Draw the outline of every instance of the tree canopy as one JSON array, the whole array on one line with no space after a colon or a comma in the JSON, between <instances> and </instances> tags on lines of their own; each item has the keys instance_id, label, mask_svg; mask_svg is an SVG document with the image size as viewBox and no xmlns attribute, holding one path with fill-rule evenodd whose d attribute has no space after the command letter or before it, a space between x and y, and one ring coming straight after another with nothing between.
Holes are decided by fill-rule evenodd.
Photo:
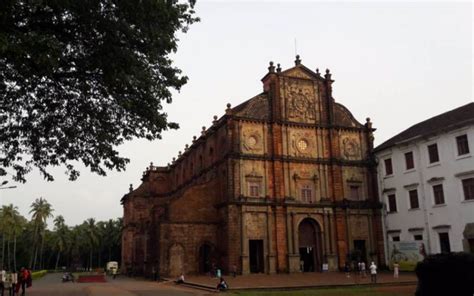
<instances>
[{"instance_id":1,"label":"tree canopy","mask_svg":"<svg viewBox=\"0 0 474 296\"><path fill-rule=\"evenodd\" d=\"M193 9L196 1L156 0L126 1L122 0L84 0L80 1L62 0L1 0L0 5L0 130L0 174L5 174L8 169L12 170L15 180L25 182L27 173L35 166L48 181L54 179L48 168L52 166L64 166L71 181L79 176L76 161L80 161L93 172L105 176L107 170L124 170L129 160L118 153L116 146L134 138L158 139L165 129L178 127L177 123L169 122L162 104L172 100L171 89L179 90L188 80L174 64L169 55L177 50L177 32L186 32L189 26L198 20Z\"/></svg>"}]
</instances>

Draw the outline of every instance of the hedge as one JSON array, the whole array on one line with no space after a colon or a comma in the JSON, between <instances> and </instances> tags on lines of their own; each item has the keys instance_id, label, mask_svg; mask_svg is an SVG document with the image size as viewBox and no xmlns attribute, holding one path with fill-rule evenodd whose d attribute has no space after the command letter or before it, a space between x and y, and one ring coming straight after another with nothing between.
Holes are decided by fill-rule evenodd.
<instances>
[{"instance_id":1,"label":"hedge","mask_svg":"<svg viewBox=\"0 0 474 296\"><path fill-rule=\"evenodd\" d=\"M419 262L415 270L418 280L418 287L415 296L435 296L439 295L474 296L474 254L466 253L448 253L442 254L431 255L427 257L421 262Z\"/></svg>"},{"instance_id":2,"label":"hedge","mask_svg":"<svg viewBox=\"0 0 474 296\"><path fill-rule=\"evenodd\" d=\"M36 280L42 277L47 274L47 270L40 270L42 271L38 271L32 272L32 279L35 280Z\"/></svg>"}]
</instances>

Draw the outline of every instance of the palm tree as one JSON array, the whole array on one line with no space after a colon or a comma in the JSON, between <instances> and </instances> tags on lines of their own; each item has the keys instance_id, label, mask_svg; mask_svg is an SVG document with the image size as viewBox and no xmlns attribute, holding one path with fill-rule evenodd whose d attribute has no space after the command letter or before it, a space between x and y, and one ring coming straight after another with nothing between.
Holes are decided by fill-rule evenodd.
<instances>
[{"instance_id":1,"label":"palm tree","mask_svg":"<svg viewBox=\"0 0 474 296\"><path fill-rule=\"evenodd\" d=\"M89 268L93 269L92 268L92 262L93 252L99 241L99 236L98 229L96 225L95 220L94 218L88 218L84 223L86 234L88 239L90 255L89 262Z\"/></svg>"},{"instance_id":2,"label":"palm tree","mask_svg":"<svg viewBox=\"0 0 474 296\"><path fill-rule=\"evenodd\" d=\"M38 248L38 236L41 236L40 262L40 268L42 264L42 254L44 242L44 238L46 226L46 220L54 215L52 215L53 210L51 204L48 203L47 200L41 197L31 204L31 209L29 213L32 214L32 219L35 225L35 229L33 243L33 251L30 262L30 267L32 266L35 270Z\"/></svg>"},{"instance_id":3,"label":"palm tree","mask_svg":"<svg viewBox=\"0 0 474 296\"><path fill-rule=\"evenodd\" d=\"M13 269L16 270L16 256L17 240L17 236L22 232L23 228L27 221L20 215L18 211L18 207L11 204L7 206L2 206L2 226L4 239L7 238L7 254L8 260L7 264L10 269L12 260L13 257ZM10 245L13 240L13 252L10 252Z\"/></svg>"},{"instance_id":4,"label":"palm tree","mask_svg":"<svg viewBox=\"0 0 474 296\"><path fill-rule=\"evenodd\" d=\"M55 246L57 249L57 255L55 267L55 270L57 270L61 253L65 250L67 243L67 237L68 237L67 233L68 229L65 223L64 217L61 214L54 219L55 230L56 234Z\"/></svg>"}]
</instances>

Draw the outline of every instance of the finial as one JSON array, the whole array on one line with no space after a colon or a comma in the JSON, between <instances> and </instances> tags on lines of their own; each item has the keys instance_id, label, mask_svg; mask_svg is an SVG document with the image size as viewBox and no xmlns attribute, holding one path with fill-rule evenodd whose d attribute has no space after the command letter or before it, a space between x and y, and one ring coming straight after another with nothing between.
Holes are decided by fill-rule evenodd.
<instances>
[{"instance_id":1,"label":"finial","mask_svg":"<svg viewBox=\"0 0 474 296\"><path fill-rule=\"evenodd\" d=\"M331 76L330 71L329 69L326 69L325 79L327 80L331 80Z\"/></svg>"},{"instance_id":2,"label":"finial","mask_svg":"<svg viewBox=\"0 0 474 296\"><path fill-rule=\"evenodd\" d=\"M228 102L226 106L228 110L229 109L231 108L231 104L229 103Z\"/></svg>"},{"instance_id":3,"label":"finial","mask_svg":"<svg viewBox=\"0 0 474 296\"><path fill-rule=\"evenodd\" d=\"M274 73L275 69L273 61L270 61L269 64L270 66L268 67L269 73Z\"/></svg>"},{"instance_id":4,"label":"finial","mask_svg":"<svg viewBox=\"0 0 474 296\"><path fill-rule=\"evenodd\" d=\"M180 150L178 153L179 158L180 156L181 158L182 153Z\"/></svg>"},{"instance_id":5,"label":"finial","mask_svg":"<svg viewBox=\"0 0 474 296\"><path fill-rule=\"evenodd\" d=\"M217 118L219 118L215 115L214 114L212 123L215 124L217 123Z\"/></svg>"},{"instance_id":6,"label":"finial","mask_svg":"<svg viewBox=\"0 0 474 296\"><path fill-rule=\"evenodd\" d=\"M133 190L133 186L131 183L129 186L129 192L132 192Z\"/></svg>"},{"instance_id":7,"label":"finial","mask_svg":"<svg viewBox=\"0 0 474 296\"><path fill-rule=\"evenodd\" d=\"M366 119L366 127L370 129L372 128L372 123L370 118L368 116Z\"/></svg>"},{"instance_id":8,"label":"finial","mask_svg":"<svg viewBox=\"0 0 474 296\"><path fill-rule=\"evenodd\" d=\"M173 163L177 160L176 159L174 156L172 159L172 163Z\"/></svg>"},{"instance_id":9,"label":"finial","mask_svg":"<svg viewBox=\"0 0 474 296\"><path fill-rule=\"evenodd\" d=\"M281 67L279 63L277 65L277 73L280 73L281 71Z\"/></svg>"},{"instance_id":10,"label":"finial","mask_svg":"<svg viewBox=\"0 0 474 296\"><path fill-rule=\"evenodd\" d=\"M194 143L195 142L197 137L195 136L193 136L193 138L192 142Z\"/></svg>"},{"instance_id":11,"label":"finial","mask_svg":"<svg viewBox=\"0 0 474 296\"><path fill-rule=\"evenodd\" d=\"M201 135L205 135L206 129L205 125L204 127L203 125L202 128Z\"/></svg>"},{"instance_id":12,"label":"finial","mask_svg":"<svg viewBox=\"0 0 474 296\"><path fill-rule=\"evenodd\" d=\"M186 152L189 148L189 145L187 143L185 146L185 150Z\"/></svg>"},{"instance_id":13,"label":"finial","mask_svg":"<svg viewBox=\"0 0 474 296\"><path fill-rule=\"evenodd\" d=\"M321 77L320 73L319 68L316 68L316 75L319 77Z\"/></svg>"},{"instance_id":14,"label":"finial","mask_svg":"<svg viewBox=\"0 0 474 296\"><path fill-rule=\"evenodd\" d=\"M153 169L153 162L150 162L150 169Z\"/></svg>"},{"instance_id":15,"label":"finial","mask_svg":"<svg viewBox=\"0 0 474 296\"><path fill-rule=\"evenodd\" d=\"M295 65L300 65L301 64L301 60L299 55L296 55Z\"/></svg>"},{"instance_id":16,"label":"finial","mask_svg":"<svg viewBox=\"0 0 474 296\"><path fill-rule=\"evenodd\" d=\"M232 113L231 104L229 103L227 103L226 107L227 107L225 111L226 114L228 115Z\"/></svg>"}]
</instances>

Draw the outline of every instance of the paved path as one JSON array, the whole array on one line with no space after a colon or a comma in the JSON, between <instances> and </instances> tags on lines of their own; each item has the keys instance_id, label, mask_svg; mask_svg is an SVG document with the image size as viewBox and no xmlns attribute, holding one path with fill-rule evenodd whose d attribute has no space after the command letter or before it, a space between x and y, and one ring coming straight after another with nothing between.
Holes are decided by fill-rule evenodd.
<instances>
[{"instance_id":1,"label":"paved path","mask_svg":"<svg viewBox=\"0 0 474 296\"><path fill-rule=\"evenodd\" d=\"M61 283L61 274L49 274L39 280L33 282L33 287L27 289L26 296L116 296L149 296L153 295L174 296L191 296L195 295L200 296L209 295L213 295L213 293L191 289L184 287L178 286L170 282L158 283L147 281L119 277L115 280L108 278L108 283L73 283L69 282L65 283Z\"/></svg>"},{"instance_id":2,"label":"paved path","mask_svg":"<svg viewBox=\"0 0 474 296\"><path fill-rule=\"evenodd\" d=\"M233 277L229 276L224 277L226 281L231 289L248 289L271 288L311 287L318 286L332 286L362 284L370 284L370 276L362 277L353 273L348 277L343 272L329 272L327 273L301 273L268 275L264 274L254 274L250 275ZM384 284L405 284L409 283L416 284L417 280L415 273L401 273L398 279L393 278L393 273L382 272L377 275L377 282ZM216 287L219 279L206 276L187 276L186 281L192 283L210 287Z\"/></svg>"}]
</instances>

